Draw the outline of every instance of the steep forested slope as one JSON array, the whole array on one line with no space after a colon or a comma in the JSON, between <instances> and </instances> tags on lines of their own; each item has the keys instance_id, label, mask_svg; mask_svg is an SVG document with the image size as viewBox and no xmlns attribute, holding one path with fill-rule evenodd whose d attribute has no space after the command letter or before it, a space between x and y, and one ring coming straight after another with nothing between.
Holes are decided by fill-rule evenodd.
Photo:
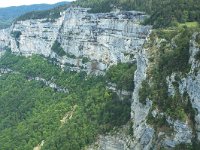
<instances>
[{"instance_id":1,"label":"steep forested slope","mask_svg":"<svg viewBox=\"0 0 200 150\"><path fill-rule=\"evenodd\" d=\"M106 88L106 80L108 81L112 78L117 78L119 82L122 79L124 85L133 82L132 77L135 70L134 65L127 64L125 68L117 67L117 66L110 71L108 77L94 76L88 76L83 72L79 73L67 72L62 71L61 69L39 56L34 56L27 58L20 56L16 56L7 52L0 60L0 66L2 74L0 74L0 104L0 141L1 149L8 149L29 150L41 143L44 139L44 149L70 149L68 150L80 149L94 141L99 133L103 134L115 127L125 124L130 118L130 104L129 97L122 102L116 94ZM62 89L67 89L65 93L55 87L58 86ZM115 75L117 70L121 70L117 76ZM46 81L52 82L47 87ZM127 75L123 73L127 71ZM36 80L40 78L42 80Z\"/></svg>"}]
</instances>

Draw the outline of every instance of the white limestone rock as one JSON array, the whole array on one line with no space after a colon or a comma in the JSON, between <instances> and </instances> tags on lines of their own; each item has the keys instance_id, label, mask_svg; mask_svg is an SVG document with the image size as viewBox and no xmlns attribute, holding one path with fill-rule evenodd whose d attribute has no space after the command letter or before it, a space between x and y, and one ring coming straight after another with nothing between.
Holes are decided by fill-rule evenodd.
<instances>
[{"instance_id":1,"label":"white limestone rock","mask_svg":"<svg viewBox=\"0 0 200 150\"><path fill-rule=\"evenodd\" d=\"M7 46L11 47L12 52L28 56L34 54L45 55L43 56L57 59L61 65L70 64L71 70L79 71L82 70L88 72L98 71L103 72L111 65L116 64L119 62L129 62L136 58L136 54L142 47L151 28L150 26L145 26L139 24L147 16L143 13L134 11L126 12L119 12L92 14L87 13L88 9L82 8L69 8L54 22L47 22L45 18L43 19L28 20L16 22L9 30L8 35L6 31L1 30L0 33L4 33L0 37L0 48ZM76 58L63 57L59 57L50 49L56 40L60 42L62 47L66 53L72 54ZM85 56L90 61L83 65L82 60ZM14 37L13 33L20 32L19 38ZM93 67L96 62L96 68Z\"/></svg>"},{"instance_id":2,"label":"white limestone rock","mask_svg":"<svg viewBox=\"0 0 200 150\"><path fill-rule=\"evenodd\" d=\"M4 30L0 30L0 57L1 55L1 51L2 53L9 44L10 40L10 29L2 29Z\"/></svg>"},{"instance_id":3,"label":"white limestone rock","mask_svg":"<svg viewBox=\"0 0 200 150\"><path fill-rule=\"evenodd\" d=\"M175 79L176 74L174 72L171 76L167 76L166 81L168 85L168 92L169 96L174 96L176 91L175 92L175 88L173 84L176 80Z\"/></svg>"},{"instance_id":4,"label":"white limestone rock","mask_svg":"<svg viewBox=\"0 0 200 150\"><path fill-rule=\"evenodd\" d=\"M154 132L155 132L153 128L146 124L146 117L147 117L152 106L152 102L151 101L147 99L146 105L141 104L139 101L139 91L141 87L142 81L146 79L147 74L146 73L148 66L148 57L145 49L141 50L140 50L136 56L137 64L137 71L136 69L134 80L135 88L133 93L131 111L131 117L133 121L133 128L134 134L133 132L134 138L134 149L139 149L137 150L143 149L147 149L145 150L151 149L154 136Z\"/></svg>"},{"instance_id":5,"label":"white limestone rock","mask_svg":"<svg viewBox=\"0 0 200 150\"><path fill-rule=\"evenodd\" d=\"M39 54L43 55L47 57L51 54L51 48L54 42L57 38L58 33L63 21L63 17L60 18L59 18L54 22L46 22L46 19L29 20L23 21L19 21L14 24L11 33L11 35L15 32L21 32L21 34L17 40L15 37L11 36L10 43L10 45L12 52L18 53L22 54L26 56L29 56L33 54Z\"/></svg>"}]
</instances>

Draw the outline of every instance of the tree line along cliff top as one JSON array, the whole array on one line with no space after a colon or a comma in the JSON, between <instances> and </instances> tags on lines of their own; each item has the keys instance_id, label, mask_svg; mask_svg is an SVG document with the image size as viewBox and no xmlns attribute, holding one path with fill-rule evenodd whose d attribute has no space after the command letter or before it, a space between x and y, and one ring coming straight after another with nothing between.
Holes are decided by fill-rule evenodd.
<instances>
[{"instance_id":1,"label":"tree line along cliff top","mask_svg":"<svg viewBox=\"0 0 200 150\"><path fill-rule=\"evenodd\" d=\"M130 10L134 10L143 11L150 15L150 17L143 23L145 24L149 24L153 25L154 28L160 28L172 26L177 26L178 23L192 22L197 21L195 22L200 22L200 1L198 0L161 0L163 1L157 0L77 0L76 2L72 2L70 5L66 5L60 6L50 10L44 11L36 11L30 12L17 18L16 21L22 20L33 19L39 19L46 18L50 21L54 21L56 18L60 17L60 12L61 12L67 9L68 7L73 6L78 6L87 8L91 8L90 13L102 13L109 12L115 9L126 10L126 11Z\"/></svg>"},{"instance_id":2,"label":"tree line along cliff top","mask_svg":"<svg viewBox=\"0 0 200 150\"><path fill-rule=\"evenodd\" d=\"M154 26L154 28L159 28L172 26L177 24L178 23L191 22L196 21L200 22L200 1L198 0L163 0L162 1L158 0L79 0L73 4L78 5L82 7L88 7L93 8L89 11L93 13L104 12L109 12L115 8L118 8L122 10L137 10L147 12L145 13L150 14L150 19L146 20L145 24L150 24Z\"/></svg>"}]
</instances>

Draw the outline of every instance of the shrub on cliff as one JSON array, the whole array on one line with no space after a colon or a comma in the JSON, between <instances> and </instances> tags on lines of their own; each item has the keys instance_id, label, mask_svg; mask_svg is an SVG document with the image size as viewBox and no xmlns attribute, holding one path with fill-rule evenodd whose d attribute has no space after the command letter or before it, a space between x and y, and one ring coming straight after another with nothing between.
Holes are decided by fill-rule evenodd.
<instances>
[{"instance_id":1,"label":"shrub on cliff","mask_svg":"<svg viewBox=\"0 0 200 150\"><path fill-rule=\"evenodd\" d=\"M54 51L57 55L62 57L62 56L66 55L66 54L63 48L62 48L60 43L56 40L53 45L51 49L53 50L51 51Z\"/></svg>"}]
</instances>

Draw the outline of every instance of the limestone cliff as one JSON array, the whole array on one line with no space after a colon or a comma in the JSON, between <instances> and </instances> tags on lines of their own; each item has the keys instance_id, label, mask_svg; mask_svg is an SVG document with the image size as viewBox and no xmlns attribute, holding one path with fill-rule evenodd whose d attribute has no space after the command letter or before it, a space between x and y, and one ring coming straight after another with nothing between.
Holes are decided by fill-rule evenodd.
<instances>
[{"instance_id":1,"label":"limestone cliff","mask_svg":"<svg viewBox=\"0 0 200 150\"><path fill-rule=\"evenodd\" d=\"M15 23L9 31L0 31L3 33L0 38L2 42L6 40L10 42L1 44L1 47L8 46L11 48L12 52L22 54L28 56L34 54L40 54L46 57L56 58L56 60L60 63L62 67L69 66L71 70L84 70L88 72L95 70L102 71L106 70L109 66L118 62L126 62L135 60L135 55L139 49L141 49L148 34L151 27L140 25L146 16L144 13L132 11L133 12L116 12L104 14L89 14L85 8L69 8L54 22L49 22L45 19L19 21ZM55 41L60 44L65 53L64 55L60 56L55 52L51 50ZM9 36L10 41L4 38Z\"/></svg>"},{"instance_id":2,"label":"limestone cliff","mask_svg":"<svg viewBox=\"0 0 200 150\"><path fill-rule=\"evenodd\" d=\"M35 54L39 54L54 60L64 69L69 70L103 73L112 65L121 62L136 62L137 68L134 78L135 87L132 95L131 114L131 121L119 131L105 136L101 135L96 143L88 147L88 149L124 150L127 149L158 149L162 147L171 149L180 144L191 144L196 135L197 139L200 140L200 90L199 60L196 60L195 57L200 50L198 44L195 40L198 33L194 34L190 42L190 57L189 62L191 65L190 72L180 78L178 85L178 90L182 95L186 92L189 96L192 106L196 110L195 121L195 130L188 120L184 121L179 119L174 119L166 113L158 110L153 104L154 99L147 97L145 103L141 103L139 94L144 80L148 80L148 83L151 87L152 81L149 71L155 63L152 63L151 58L152 53L156 53L156 49L160 49L163 39L156 39L152 45L155 47L152 50L148 44L150 40L151 26L145 26L140 23L147 17L144 13L135 11L89 14L85 8L70 8L61 13L61 17L55 20L55 22L50 22L46 19L19 21L12 25L10 29L0 30L0 57L3 50L10 48L13 53L29 56ZM148 123L148 116L153 115L153 118L166 117L166 121L170 127L170 134L162 130L158 131L154 125ZM174 96L177 90L174 84L176 74L182 74L177 72L171 74L164 79L168 86L168 91L169 95ZM62 56L52 48L56 42L62 52ZM47 82L43 79L38 78L34 80L43 81L50 86L52 83ZM176 47L172 40L171 46ZM127 133L129 126L132 130Z\"/></svg>"}]
</instances>

